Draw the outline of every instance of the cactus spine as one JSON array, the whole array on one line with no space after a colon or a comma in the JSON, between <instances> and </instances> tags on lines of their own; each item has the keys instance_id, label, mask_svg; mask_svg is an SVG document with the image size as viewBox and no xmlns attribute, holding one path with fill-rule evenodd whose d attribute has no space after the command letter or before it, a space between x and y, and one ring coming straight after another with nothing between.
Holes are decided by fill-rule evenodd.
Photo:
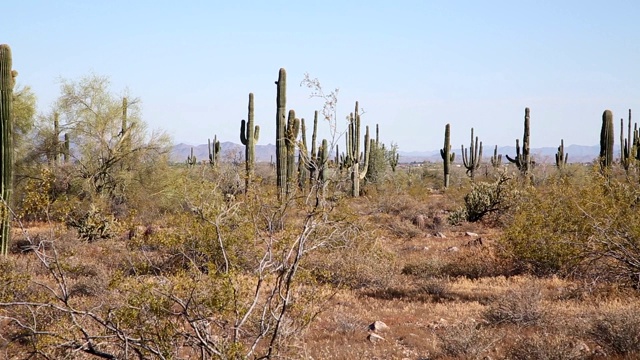
<instances>
[{"instance_id":1,"label":"cactus spine","mask_svg":"<svg viewBox=\"0 0 640 360\"><path fill-rule=\"evenodd\" d=\"M17 72L12 70L12 61L11 50L9 46L1 43L0 48L0 160L0 193L2 197L2 202L0 214L0 255L7 256L10 240L10 221L11 219L9 209L13 191L13 125L13 103L13 89Z\"/></svg>"},{"instance_id":2,"label":"cactus spine","mask_svg":"<svg viewBox=\"0 0 640 360\"><path fill-rule=\"evenodd\" d=\"M209 140L208 138L208 150L209 162L212 167L216 167L219 163L220 147L220 143L217 139L217 135L214 135L213 143L210 138Z\"/></svg>"},{"instance_id":3,"label":"cactus spine","mask_svg":"<svg viewBox=\"0 0 640 360\"><path fill-rule=\"evenodd\" d=\"M498 168L501 166L502 162L502 154L498 154L498 146L496 145L495 144L494 153L490 160L491 162L492 167L497 168Z\"/></svg>"},{"instance_id":4,"label":"cactus spine","mask_svg":"<svg viewBox=\"0 0 640 360\"><path fill-rule=\"evenodd\" d=\"M358 101L355 105L355 112L350 114L349 119L349 123L346 140L347 141L346 148L347 146L346 152L345 165L350 168L352 184L352 197L358 197L360 193L360 180L364 179L368 170L370 150L371 147L369 135L369 128L367 125L364 140L364 152L362 155L363 166L360 170L361 153L360 155L360 118Z\"/></svg>"},{"instance_id":5,"label":"cactus spine","mask_svg":"<svg viewBox=\"0 0 640 360\"><path fill-rule=\"evenodd\" d=\"M568 154L564 152L564 144L563 139L561 139L561 143L555 156L556 165L558 169L563 169L567 163L568 159Z\"/></svg>"},{"instance_id":6,"label":"cactus spine","mask_svg":"<svg viewBox=\"0 0 640 360\"><path fill-rule=\"evenodd\" d=\"M454 161L455 157L455 153L451 153L450 136L450 124L446 124L445 129L445 134L444 145L442 149L440 149L440 153L444 163L444 186L446 189L449 185L450 179L450 164Z\"/></svg>"},{"instance_id":7,"label":"cactus spine","mask_svg":"<svg viewBox=\"0 0 640 360\"><path fill-rule=\"evenodd\" d=\"M526 176L528 174L531 167L530 146L530 109L527 107L525 110L524 128L522 152L521 151L519 141L520 140L516 139L516 157L512 158L507 155L505 156L510 162L515 164L522 174Z\"/></svg>"},{"instance_id":8,"label":"cactus spine","mask_svg":"<svg viewBox=\"0 0 640 360\"><path fill-rule=\"evenodd\" d=\"M255 143L258 141L260 128L256 124L254 127L254 97L253 93L249 93L248 112L247 122L244 119L241 121L240 138L242 144L245 145L245 166L246 170L245 185L245 191L248 190L253 177L255 158Z\"/></svg>"},{"instance_id":9,"label":"cactus spine","mask_svg":"<svg viewBox=\"0 0 640 360\"><path fill-rule=\"evenodd\" d=\"M470 176L472 183L475 179L475 171L479 168L482 158L482 142L478 142L478 136L475 137L475 145L474 142L474 130L475 129L471 128L471 141L469 149L465 149L463 144L461 147L464 167L467 169L466 173Z\"/></svg>"},{"instance_id":10,"label":"cactus spine","mask_svg":"<svg viewBox=\"0 0 640 360\"><path fill-rule=\"evenodd\" d=\"M613 115L610 110L604 110L602 117L602 124L600 136L600 155L599 153L600 160L601 170L606 171L604 170L610 171L613 161L614 134Z\"/></svg>"},{"instance_id":11,"label":"cactus spine","mask_svg":"<svg viewBox=\"0 0 640 360\"><path fill-rule=\"evenodd\" d=\"M286 70L282 67L279 71L279 76L276 82L277 88L276 105L277 103L276 122L276 177L278 192L278 199L282 202L286 197L286 185L287 163L287 152L285 139L286 121Z\"/></svg>"},{"instance_id":12,"label":"cactus spine","mask_svg":"<svg viewBox=\"0 0 640 360\"><path fill-rule=\"evenodd\" d=\"M630 167L635 157L632 153L634 144L632 139L631 126L631 109L629 109L628 126L628 135L625 140L624 133L624 121L621 117L620 122L621 126L620 139L621 152L620 153L620 162L622 166L628 174L628 172Z\"/></svg>"}]
</instances>

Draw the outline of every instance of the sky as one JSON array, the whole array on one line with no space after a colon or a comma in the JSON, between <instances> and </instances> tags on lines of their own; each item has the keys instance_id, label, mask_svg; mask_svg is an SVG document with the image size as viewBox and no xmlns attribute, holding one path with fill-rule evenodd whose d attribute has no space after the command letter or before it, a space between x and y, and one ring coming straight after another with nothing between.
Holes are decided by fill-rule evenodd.
<instances>
[{"instance_id":1,"label":"sky","mask_svg":"<svg viewBox=\"0 0 640 360\"><path fill-rule=\"evenodd\" d=\"M640 3L636 0L589 1L557 0L486 1L370 0L241 1L95 0L25 0L3 3L3 21L0 42L11 45L14 69L19 70L18 85L30 86L38 98L39 112L49 112L60 93L60 79L77 80L92 74L110 77L113 94L123 94L125 90L142 101L142 117L152 129L163 129L172 136L174 143L204 144L216 134L219 140L239 143L240 120L247 118L248 93L255 93L255 122L262 128L258 145L275 144L276 85L279 68L287 69L287 107L311 123L314 111L322 108L324 100L310 97L311 91L300 84L306 74L319 80L326 94L338 88L336 133L326 120L319 124L320 137L344 143L340 135L357 100L360 105L362 126L380 127L380 141L398 144L400 151L427 151L443 147L445 125L450 122L452 147L468 146L472 126L486 148L515 144L515 138L522 138L524 107L531 108L531 147L558 146L562 138L566 144L598 145L603 110L613 110L617 133L620 118L627 120L628 109L640 109Z\"/></svg>"}]
</instances>

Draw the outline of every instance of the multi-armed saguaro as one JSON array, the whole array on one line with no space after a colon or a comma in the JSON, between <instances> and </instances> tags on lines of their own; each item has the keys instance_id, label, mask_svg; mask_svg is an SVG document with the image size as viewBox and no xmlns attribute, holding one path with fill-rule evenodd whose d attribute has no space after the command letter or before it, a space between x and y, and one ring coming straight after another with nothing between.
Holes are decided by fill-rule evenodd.
<instances>
[{"instance_id":1,"label":"multi-armed saguaro","mask_svg":"<svg viewBox=\"0 0 640 360\"><path fill-rule=\"evenodd\" d=\"M360 192L360 180L364 179L368 170L370 150L374 144L375 140L370 140L369 133L369 126L366 127L364 142L364 152L362 156L364 164L361 170L360 167L360 118L358 102L355 103L355 112L350 114L349 119L349 124L346 139L346 165L350 167L351 178L352 182L352 197L358 197Z\"/></svg>"},{"instance_id":2,"label":"multi-armed saguaro","mask_svg":"<svg viewBox=\"0 0 640 360\"><path fill-rule=\"evenodd\" d=\"M213 143L210 138L209 140L208 138L208 150L209 162L212 167L214 167L219 164L220 147L220 143L217 139L217 135L214 135Z\"/></svg>"},{"instance_id":3,"label":"multi-armed saguaro","mask_svg":"<svg viewBox=\"0 0 640 360\"><path fill-rule=\"evenodd\" d=\"M516 139L516 157L512 158L507 155L506 154L506 158L512 163L514 163L523 175L528 175L531 166L530 147L530 111L528 107L525 110L524 129L523 140L522 153L520 149L519 139Z\"/></svg>"},{"instance_id":4,"label":"multi-armed saguaro","mask_svg":"<svg viewBox=\"0 0 640 360\"><path fill-rule=\"evenodd\" d=\"M556 154L555 155L556 165L558 169L563 169L567 163L568 159L568 154L564 152L564 144L563 139L561 139L561 143Z\"/></svg>"},{"instance_id":5,"label":"multi-armed saguaro","mask_svg":"<svg viewBox=\"0 0 640 360\"><path fill-rule=\"evenodd\" d=\"M197 161L197 159L195 155L194 154L193 147L191 147L190 154L187 158L186 163L189 167L196 165Z\"/></svg>"},{"instance_id":6,"label":"multi-armed saguaro","mask_svg":"<svg viewBox=\"0 0 640 360\"><path fill-rule=\"evenodd\" d=\"M472 183L475 179L475 171L479 168L482 158L482 142L477 142L479 141L477 135L475 138L475 145L474 142L474 130L475 129L471 128L471 141L469 149L465 149L463 144L461 147L463 161L467 174L470 176Z\"/></svg>"},{"instance_id":7,"label":"multi-armed saguaro","mask_svg":"<svg viewBox=\"0 0 640 360\"><path fill-rule=\"evenodd\" d=\"M601 169L604 171L605 169L609 171L613 163L614 134L613 115L610 110L604 110L602 117L602 124L600 138L600 155L599 153Z\"/></svg>"},{"instance_id":8,"label":"multi-armed saguaro","mask_svg":"<svg viewBox=\"0 0 640 360\"><path fill-rule=\"evenodd\" d=\"M286 160L286 195L288 196L292 194L294 186L295 161L296 140L300 129L300 119L295 117L295 111L291 109L288 114L287 125L285 130Z\"/></svg>"},{"instance_id":9,"label":"multi-armed saguaro","mask_svg":"<svg viewBox=\"0 0 640 360\"><path fill-rule=\"evenodd\" d=\"M495 144L494 153L490 160L491 161L491 165L495 168L499 168L501 166L502 162L502 154L498 154L498 146L496 145Z\"/></svg>"},{"instance_id":10,"label":"multi-armed saguaro","mask_svg":"<svg viewBox=\"0 0 640 360\"><path fill-rule=\"evenodd\" d=\"M12 61L11 50L9 46L5 44L0 44L0 195L2 199L2 204L0 204L0 255L7 256L10 240L10 212L8 208L10 204L13 190L13 133L12 114L13 89L17 72L12 69Z\"/></svg>"},{"instance_id":11,"label":"multi-armed saguaro","mask_svg":"<svg viewBox=\"0 0 640 360\"><path fill-rule=\"evenodd\" d=\"M245 145L245 160L246 166L245 191L248 191L253 175L255 159L255 143L258 141L260 128L256 125L254 128L254 97L253 93L249 93L248 114L248 118L246 123L244 119L241 121L240 138L242 144Z\"/></svg>"},{"instance_id":12,"label":"multi-armed saguaro","mask_svg":"<svg viewBox=\"0 0 640 360\"><path fill-rule=\"evenodd\" d=\"M446 189L449 185L450 179L450 164L454 161L455 157L455 153L451 153L450 136L450 124L446 124L445 129L445 136L443 149L440 149L440 153L442 158L444 162L444 186Z\"/></svg>"}]
</instances>

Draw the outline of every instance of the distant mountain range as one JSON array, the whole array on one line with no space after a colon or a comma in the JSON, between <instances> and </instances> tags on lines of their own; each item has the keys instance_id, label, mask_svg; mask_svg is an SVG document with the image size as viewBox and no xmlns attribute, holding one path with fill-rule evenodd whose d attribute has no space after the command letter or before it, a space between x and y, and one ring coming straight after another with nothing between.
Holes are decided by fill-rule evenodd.
<instances>
[{"instance_id":1,"label":"distant mountain range","mask_svg":"<svg viewBox=\"0 0 640 360\"><path fill-rule=\"evenodd\" d=\"M190 153L192 147L198 161L208 161L208 153L207 144L194 146L182 143L174 146L171 156L171 159L176 162L185 162ZM568 162L590 162L599 156L599 146L570 145L565 147L565 151L568 155ZM431 150L433 151L409 152L400 151L400 162L405 163L431 161L434 162L441 161L439 150ZM234 161L243 161L244 157L244 145L224 141L221 145L221 155L222 159ZM554 162L557 148L553 147L531 148L532 155L537 162ZM275 161L276 146L272 144L266 145L256 145L256 161L261 162L266 162ZM515 147L511 146L498 147L498 153L502 155L504 160L505 154L515 158L516 151ZM494 147L483 148L483 158L488 158L493 155ZM461 161L460 149L454 150L456 157L456 162Z\"/></svg>"}]
</instances>

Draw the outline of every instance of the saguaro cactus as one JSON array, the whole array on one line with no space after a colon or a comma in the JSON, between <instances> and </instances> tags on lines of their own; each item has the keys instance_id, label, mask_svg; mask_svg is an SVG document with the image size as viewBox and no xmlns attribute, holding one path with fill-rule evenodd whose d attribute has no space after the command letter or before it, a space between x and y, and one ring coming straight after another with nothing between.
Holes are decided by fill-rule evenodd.
<instances>
[{"instance_id":1,"label":"saguaro cactus","mask_svg":"<svg viewBox=\"0 0 640 360\"><path fill-rule=\"evenodd\" d=\"M370 150L374 143L370 143L369 132L369 128L367 125L364 140L364 153L360 155L360 118L358 102L355 103L355 112L350 114L349 119L349 124L346 139L346 148L345 165L350 168L352 184L352 197L358 197L360 192L360 180L364 179L368 170ZM364 162L364 164L360 170L361 155Z\"/></svg>"},{"instance_id":2,"label":"saguaro cactus","mask_svg":"<svg viewBox=\"0 0 640 360\"><path fill-rule=\"evenodd\" d=\"M614 132L613 117L613 113L609 110L604 110L602 117L602 124L600 136L600 155L599 153L601 169L604 170L610 170L613 163Z\"/></svg>"},{"instance_id":3,"label":"saguaro cactus","mask_svg":"<svg viewBox=\"0 0 640 360\"><path fill-rule=\"evenodd\" d=\"M475 171L479 168L482 158L482 142L478 142L478 136L475 137L475 145L474 142L474 130L475 129L471 128L471 141L469 149L465 149L463 144L461 147L464 167L467 169L466 173L470 176L472 183L475 179Z\"/></svg>"},{"instance_id":4,"label":"saguaro cactus","mask_svg":"<svg viewBox=\"0 0 640 360\"><path fill-rule=\"evenodd\" d=\"M50 160L50 164L54 167L58 165L59 159L60 146L59 139L60 132L59 127L59 113L54 111L54 129L52 149L52 156Z\"/></svg>"},{"instance_id":5,"label":"saguaro cactus","mask_svg":"<svg viewBox=\"0 0 640 360\"><path fill-rule=\"evenodd\" d=\"M300 118L300 129L301 145L298 152L298 162L297 166L298 178L298 186L302 191L305 188L307 179L307 172L310 164L315 155L312 151L309 155L306 138L306 126L304 118Z\"/></svg>"},{"instance_id":6,"label":"saguaro cactus","mask_svg":"<svg viewBox=\"0 0 640 360\"><path fill-rule=\"evenodd\" d=\"M314 111L314 120L313 131L311 141L311 155L309 161L308 167L309 171L309 177L312 187L318 176L317 172L319 164L321 164L319 160L319 152L317 148L316 142L317 138L318 118L318 111Z\"/></svg>"},{"instance_id":7,"label":"saguaro cactus","mask_svg":"<svg viewBox=\"0 0 640 360\"><path fill-rule=\"evenodd\" d=\"M217 139L217 135L214 135L213 143L210 138L209 140L208 138L208 150L209 162L212 167L216 167L219 163L220 147L220 143Z\"/></svg>"},{"instance_id":8,"label":"saguaro cactus","mask_svg":"<svg viewBox=\"0 0 640 360\"><path fill-rule=\"evenodd\" d=\"M318 176L319 181L323 183L328 180L327 170L328 166L329 148L327 140L323 139L321 146L318 150L317 159L317 163L319 175Z\"/></svg>"},{"instance_id":9,"label":"saguaro cactus","mask_svg":"<svg viewBox=\"0 0 640 360\"><path fill-rule=\"evenodd\" d=\"M276 119L276 179L278 191L278 199L283 202L286 197L286 184L287 162L287 153L285 137L286 125L286 72L284 68L279 69L279 76L276 82L277 87L276 106L277 104Z\"/></svg>"},{"instance_id":10,"label":"saguaro cactus","mask_svg":"<svg viewBox=\"0 0 640 360\"><path fill-rule=\"evenodd\" d=\"M507 155L505 156L510 162L515 164L522 174L526 176L528 174L531 167L530 146L530 112L529 108L525 108L524 131L523 137L522 152L520 150L520 146L519 141L520 140L516 139L516 157L512 158Z\"/></svg>"},{"instance_id":11,"label":"saguaro cactus","mask_svg":"<svg viewBox=\"0 0 640 360\"><path fill-rule=\"evenodd\" d=\"M64 162L65 164L69 163L70 157L70 140L69 135L70 134L66 133L64 135L64 155L63 153L64 158Z\"/></svg>"},{"instance_id":12,"label":"saguaro cactus","mask_svg":"<svg viewBox=\"0 0 640 360\"><path fill-rule=\"evenodd\" d=\"M501 166L502 162L502 154L498 154L498 146L496 145L495 144L494 153L490 160L491 161L491 165L495 168L499 168Z\"/></svg>"},{"instance_id":13,"label":"saguaro cactus","mask_svg":"<svg viewBox=\"0 0 640 360\"><path fill-rule=\"evenodd\" d=\"M621 148L620 157L620 162L622 166L628 174L630 166L635 159L633 152L633 146L635 145L633 142L631 130L631 109L629 109L628 126L628 135L626 139L624 136L624 121L621 117L620 122L621 126L620 137L620 144Z\"/></svg>"},{"instance_id":14,"label":"saguaro cactus","mask_svg":"<svg viewBox=\"0 0 640 360\"><path fill-rule=\"evenodd\" d=\"M253 177L255 158L255 143L258 141L260 128L256 125L254 128L254 97L253 93L249 93L248 116L246 123L244 119L241 122L240 139L242 144L245 145L245 166L246 170L245 187L245 191L248 190Z\"/></svg>"},{"instance_id":15,"label":"saguaro cactus","mask_svg":"<svg viewBox=\"0 0 640 360\"><path fill-rule=\"evenodd\" d=\"M197 162L196 156L194 154L193 147L191 147L190 155L187 157L186 164L190 167L194 166Z\"/></svg>"},{"instance_id":16,"label":"saguaro cactus","mask_svg":"<svg viewBox=\"0 0 640 360\"><path fill-rule=\"evenodd\" d=\"M10 242L10 222L11 218L9 208L13 191L13 125L13 115L12 111L13 89L17 72L12 69L12 61L11 50L9 46L1 43L0 48L0 195L2 198L2 204L0 204L0 255L7 256Z\"/></svg>"},{"instance_id":17,"label":"saguaro cactus","mask_svg":"<svg viewBox=\"0 0 640 360\"><path fill-rule=\"evenodd\" d=\"M440 149L440 153L442 158L444 162L444 186L446 189L449 185L450 179L450 166L453 162L455 158L455 153L451 153L450 136L450 124L446 124L445 129L445 134L444 145L442 149Z\"/></svg>"},{"instance_id":18,"label":"saguaro cactus","mask_svg":"<svg viewBox=\"0 0 640 360\"><path fill-rule=\"evenodd\" d=\"M567 163L568 159L568 154L564 152L564 144L563 139L561 139L561 143L556 154L555 155L556 165L558 169L563 169Z\"/></svg>"},{"instance_id":19,"label":"saguaro cactus","mask_svg":"<svg viewBox=\"0 0 640 360\"><path fill-rule=\"evenodd\" d=\"M296 139L297 139L300 127L300 119L296 118L294 110L289 110L287 125L285 132L286 156L286 195L289 196L293 192L294 184L295 161Z\"/></svg>"}]
</instances>

